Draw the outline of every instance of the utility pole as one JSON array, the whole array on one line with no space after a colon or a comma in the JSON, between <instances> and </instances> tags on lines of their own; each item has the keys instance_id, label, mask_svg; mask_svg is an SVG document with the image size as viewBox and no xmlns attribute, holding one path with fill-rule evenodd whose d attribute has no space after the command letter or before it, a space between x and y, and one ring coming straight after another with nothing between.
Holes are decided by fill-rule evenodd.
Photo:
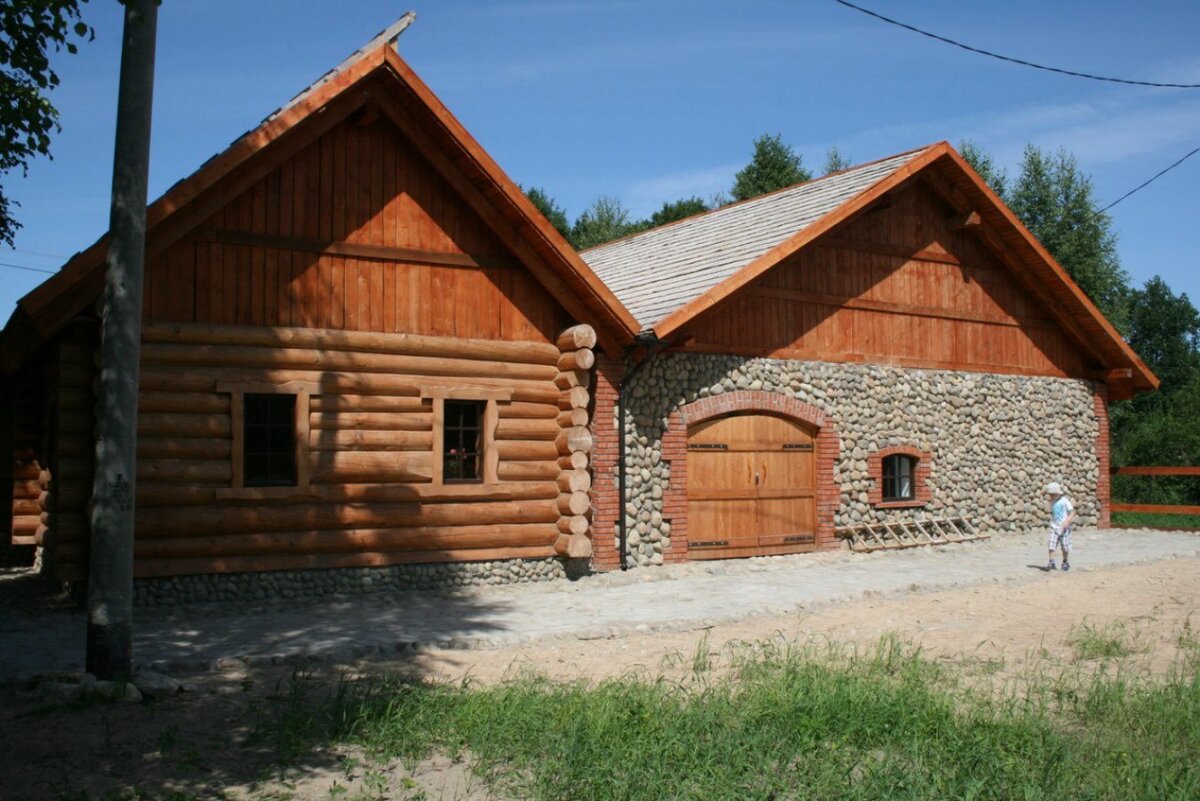
<instances>
[{"instance_id":1,"label":"utility pole","mask_svg":"<svg viewBox=\"0 0 1200 801\"><path fill-rule=\"evenodd\" d=\"M122 0L125 9L105 285L101 313L101 357L97 421L96 460L91 518L86 670L105 680L129 680L132 670L133 545L136 480L136 437L148 169L158 0Z\"/></svg>"}]
</instances>

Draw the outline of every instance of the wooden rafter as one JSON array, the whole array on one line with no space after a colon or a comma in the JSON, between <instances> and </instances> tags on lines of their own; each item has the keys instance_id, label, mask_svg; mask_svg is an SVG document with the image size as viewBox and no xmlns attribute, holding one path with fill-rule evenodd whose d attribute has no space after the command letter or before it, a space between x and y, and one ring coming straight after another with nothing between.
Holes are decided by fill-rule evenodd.
<instances>
[{"instance_id":1,"label":"wooden rafter","mask_svg":"<svg viewBox=\"0 0 1200 801\"><path fill-rule=\"evenodd\" d=\"M950 230L955 231L977 228L982 225L982 218L978 211L970 210L963 213L953 216L950 221L949 226Z\"/></svg>"}]
</instances>

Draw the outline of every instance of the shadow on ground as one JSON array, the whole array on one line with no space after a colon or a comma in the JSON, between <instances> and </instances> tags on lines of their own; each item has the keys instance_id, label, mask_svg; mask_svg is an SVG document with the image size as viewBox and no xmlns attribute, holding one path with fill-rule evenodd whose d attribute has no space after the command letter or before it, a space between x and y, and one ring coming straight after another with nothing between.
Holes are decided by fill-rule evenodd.
<instances>
[{"instance_id":1,"label":"shadow on ground","mask_svg":"<svg viewBox=\"0 0 1200 801\"><path fill-rule=\"evenodd\" d=\"M21 738L22 749L6 749L0 759L5 788L3 797L15 801L82 801L86 799L190 799L256 796L268 785L345 783L355 764L328 744L344 735L346 719L336 716L338 695L358 679L352 668L268 666L259 668L230 666L222 670L182 676L189 690L172 697L132 704L97 703L51 706L13 687L0 690L0 725L8 736ZM421 685L421 656L417 654L396 668L400 680Z\"/></svg>"},{"instance_id":2,"label":"shadow on ground","mask_svg":"<svg viewBox=\"0 0 1200 801\"><path fill-rule=\"evenodd\" d=\"M503 600L473 591L405 592L253 604L208 604L162 610L135 610L134 662L166 670L185 681L188 691L169 697L124 704L100 703L53 704L32 691L39 674L83 671L85 615L77 600L31 578L8 575L0 585L0 728L9 742L23 742L21 749L4 749L0 762L4 799L209 798L228 788L303 780L332 781L344 778L351 764L328 747L343 723L330 715L338 694L386 659L388 672L416 687L429 675L423 653L426 647L468 647L497 631L485 618L504 609Z\"/></svg>"},{"instance_id":3,"label":"shadow on ground","mask_svg":"<svg viewBox=\"0 0 1200 801\"><path fill-rule=\"evenodd\" d=\"M422 646L477 647L501 630L494 620L508 609L505 600L476 590L408 591L283 601L198 604L167 609L134 609L134 663L177 671L211 670L222 659L236 659L251 665L298 664L310 661L340 661L372 655L401 660ZM81 671L84 663L85 615L81 600L28 576L6 575L0 582L0 681L11 681L46 672Z\"/></svg>"}]
</instances>

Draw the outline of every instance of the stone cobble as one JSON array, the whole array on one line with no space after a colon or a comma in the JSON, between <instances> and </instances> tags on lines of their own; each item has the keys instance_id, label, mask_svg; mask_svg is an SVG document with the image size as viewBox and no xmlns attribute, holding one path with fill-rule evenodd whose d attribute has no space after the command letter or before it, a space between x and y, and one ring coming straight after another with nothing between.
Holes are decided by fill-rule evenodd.
<instances>
[{"instance_id":1,"label":"stone cobble","mask_svg":"<svg viewBox=\"0 0 1200 801\"><path fill-rule=\"evenodd\" d=\"M407 590L449 590L467 587L549 581L566 577L568 566L563 559L550 558L538 560L503 560L483 562L397 565L377 568L359 568L196 575L162 578L139 579L135 581L135 605L144 608L215 602L264 602L332 596L349 596Z\"/></svg>"},{"instance_id":2,"label":"stone cobble","mask_svg":"<svg viewBox=\"0 0 1200 801\"><path fill-rule=\"evenodd\" d=\"M1039 523L1044 515L1042 489L1050 480L1064 484L1075 503L1082 524L1095 524L1099 518L1097 436L1099 428L1090 382L1080 380L732 356L671 353L657 356L632 385L624 431L627 455L627 493L624 501L631 566L661 565L671 546L671 518L664 514L664 497L671 485L672 464L662 456L663 437L673 412L698 399L740 390L776 392L818 407L836 427L841 447L832 475L841 492L835 527L865 522L905 520L915 515L965 516L983 530L1018 530ZM878 509L870 504L869 456L893 446L909 446L932 454L928 482L930 500L923 509ZM598 536L617 536L614 532L596 532Z\"/></svg>"},{"instance_id":3,"label":"stone cobble","mask_svg":"<svg viewBox=\"0 0 1200 801\"><path fill-rule=\"evenodd\" d=\"M636 631L696 629L766 614L786 614L870 595L941 589L987 581L1011 583L1013 594L1032 581L1072 581L1076 573L1173 557L1200 558L1200 536L1188 533L1093 529L1076 532L1072 561L1076 572L1049 574L1040 570L1045 561L1045 531L997 535L990 541L860 555L845 551L720 562L691 563L585 577L579 580L461 588L452 592L396 592L295 601L290 604L206 604L168 609L144 609L135 614L134 660L142 666L177 671L217 668L231 660L249 664L347 660L367 656L407 659L428 647L487 649L554 637L601 639ZM0 680L53 671L82 671L86 626L82 610L18 611L0 610Z\"/></svg>"}]
</instances>

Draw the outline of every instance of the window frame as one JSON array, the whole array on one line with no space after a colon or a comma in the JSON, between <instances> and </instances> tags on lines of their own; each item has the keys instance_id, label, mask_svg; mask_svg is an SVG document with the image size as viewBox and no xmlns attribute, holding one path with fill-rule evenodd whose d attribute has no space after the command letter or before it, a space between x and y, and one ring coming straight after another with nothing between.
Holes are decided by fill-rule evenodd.
<instances>
[{"instance_id":1,"label":"window frame","mask_svg":"<svg viewBox=\"0 0 1200 801\"><path fill-rule=\"evenodd\" d=\"M442 399L443 415L441 435L442 441L442 460L443 484L463 484L484 483L484 469L486 449L485 424L489 400ZM447 474L449 465L447 458L455 454L446 452L447 439L452 431L458 432L460 440L465 432L472 431L476 433L477 439L476 449L473 453L474 459L475 475L471 477L451 477ZM458 425L451 427L449 411L451 405L460 405L464 409L470 408L477 413L474 425L469 426L462 424L461 417Z\"/></svg>"},{"instance_id":2,"label":"window frame","mask_svg":"<svg viewBox=\"0 0 1200 801\"><path fill-rule=\"evenodd\" d=\"M498 403L512 401L512 389L464 386L452 387L430 386L422 389L421 399L431 401L433 421L432 474L431 483L436 486L452 486L493 485L498 483L499 454L496 445L496 430L498 422ZM486 402L481 419L482 433L479 480L447 480L444 474L445 416L445 400Z\"/></svg>"},{"instance_id":3,"label":"window frame","mask_svg":"<svg viewBox=\"0 0 1200 801\"><path fill-rule=\"evenodd\" d=\"M215 386L216 392L230 395L231 452L230 457L231 479L229 488L216 488L216 499L259 499L286 498L309 493L311 485L310 448L310 400L312 395L322 393L316 383L294 381L278 384L254 382L238 382L218 381ZM285 486L263 486L247 485L245 481L245 398L247 394L261 395L282 394L295 396L293 434L295 438L295 458L296 479L294 484Z\"/></svg>"},{"instance_id":4,"label":"window frame","mask_svg":"<svg viewBox=\"0 0 1200 801\"><path fill-rule=\"evenodd\" d=\"M883 503L898 503L915 501L917 496L916 489L916 473L919 459L913 455L902 453L895 453L882 457L881 462L881 495ZM898 494L899 484L907 478L909 493L904 495ZM899 469L889 473L889 465L896 465ZM893 493L889 495L889 482L892 486Z\"/></svg>"}]
</instances>

